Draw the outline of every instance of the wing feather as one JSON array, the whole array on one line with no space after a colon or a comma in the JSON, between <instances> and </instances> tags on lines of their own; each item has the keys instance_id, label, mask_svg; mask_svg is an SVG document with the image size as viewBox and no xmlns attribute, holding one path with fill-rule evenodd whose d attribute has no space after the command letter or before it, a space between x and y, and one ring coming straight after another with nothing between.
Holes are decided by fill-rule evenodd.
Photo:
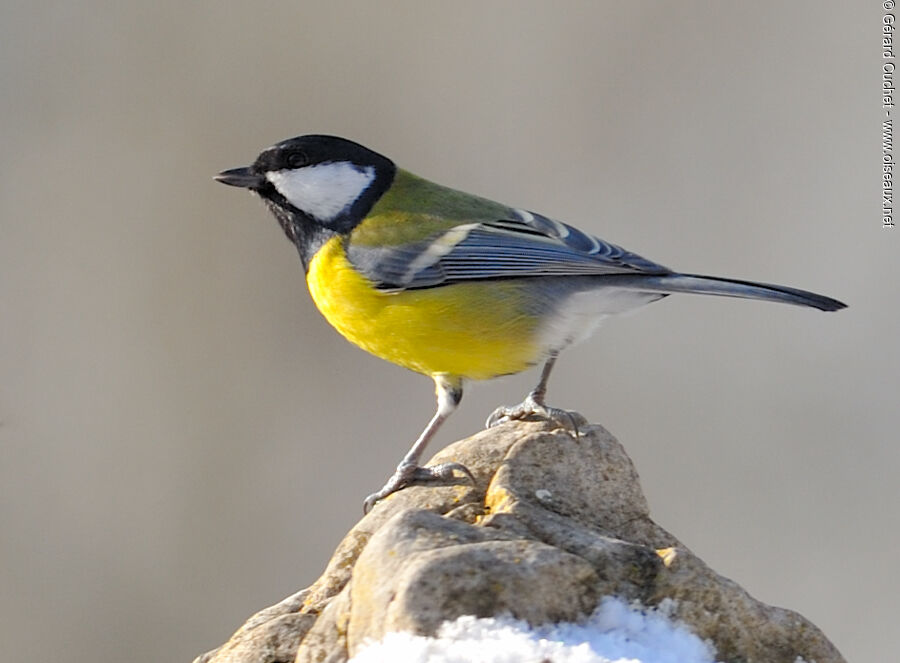
<instances>
[{"instance_id":1,"label":"wing feather","mask_svg":"<svg viewBox=\"0 0 900 663\"><path fill-rule=\"evenodd\" d=\"M354 245L351 240L347 250L350 262L381 289L396 290L433 287L462 281L506 278L627 274L669 274L672 270L565 224L534 213L521 210L510 210L509 218L477 223L463 223L419 241L400 245L375 247Z\"/></svg>"}]
</instances>

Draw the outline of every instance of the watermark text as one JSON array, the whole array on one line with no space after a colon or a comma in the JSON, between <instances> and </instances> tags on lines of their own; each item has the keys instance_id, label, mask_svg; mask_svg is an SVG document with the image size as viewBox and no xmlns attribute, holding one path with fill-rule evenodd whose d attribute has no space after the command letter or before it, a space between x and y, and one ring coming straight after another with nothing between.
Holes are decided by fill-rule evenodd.
<instances>
[{"instance_id":1,"label":"watermark text","mask_svg":"<svg viewBox=\"0 0 900 663\"><path fill-rule=\"evenodd\" d=\"M882 5L883 11L881 25L882 66L881 70L882 90L882 107L884 111L884 117L882 125L882 199L881 203L883 228L895 228L893 198L894 188L893 184L895 164L893 153L893 122L891 113L894 108L896 63L895 52L897 20L893 11L895 7L895 0L883 0Z\"/></svg>"}]
</instances>

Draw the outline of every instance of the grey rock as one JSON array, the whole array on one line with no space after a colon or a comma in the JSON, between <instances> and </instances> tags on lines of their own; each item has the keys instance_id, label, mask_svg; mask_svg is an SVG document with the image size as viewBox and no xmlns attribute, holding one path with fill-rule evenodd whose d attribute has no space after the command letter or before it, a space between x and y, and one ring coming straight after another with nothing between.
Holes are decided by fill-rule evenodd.
<instances>
[{"instance_id":1,"label":"grey rock","mask_svg":"<svg viewBox=\"0 0 900 663\"><path fill-rule=\"evenodd\" d=\"M577 416L578 436L542 421L507 423L456 443L439 452L431 463L454 461L468 466L476 480L476 484L408 488L385 499L351 529L335 552L323 575L310 587L251 617L223 646L198 658L195 663L345 662L368 639L379 639L391 630L433 635L442 622L464 615L491 616L507 613L533 624L575 620L593 611L602 596L614 595L652 607L667 599L667 611L716 647L719 660L731 663L795 663L798 657L815 663L841 663L845 660L819 630L799 614L759 602L732 581L717 574L651 518L634 466L617 440L604 429Z\"/></svg>"},{"instance_id":2,"label":"grey rock","mask_svg":"<svg viewBox=\"0 0 900 663\"><path fill-rule=\"evenodd\" d=\"M196 658L193 663L288 663L295 660L297 650L306 633L312 628L316 621L315 615L301 610L309 590L302 590L274 605L262 610L251 617L232 636L227 643L218 648Z\"/></svg>"}]
</instances>

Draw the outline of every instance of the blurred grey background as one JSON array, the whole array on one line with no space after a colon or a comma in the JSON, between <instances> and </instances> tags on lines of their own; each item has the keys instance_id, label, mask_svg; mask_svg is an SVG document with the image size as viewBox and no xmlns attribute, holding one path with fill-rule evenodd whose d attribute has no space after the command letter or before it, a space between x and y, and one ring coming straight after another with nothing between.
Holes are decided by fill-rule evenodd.
<instances>
[{"instance_id":1,"label":"blurred grey background","mask_svg":"<svg viewBox=\"0 0 900 663\"><path fill-rule=\"evenodd\" d=\"M0 660L17 661L48 655L79 663L183 661L222 642L247 615L314 581L342 535L360 516L362 497L380 486L433 411L432 383L353 348L328 327L309 300L297 254L259 202L210 179L218 170L245 164L277 140L314 131L352 137L430 179L555 216L675 268L795 285L844 299L851 308L835 315L764 303L685 296L669 298L632 317L612 321L589 341L563 355L551 384L550 400L607 426L633 455L656 518L719 571L764 601L798 610L822 628L851 661L880 660L898 648L898 407L900 364L898 231L882 231L880 209L880 3L818 2L282 2L6 2L0 15ZM537 377L533 373L473 387L431 451L477 430L496 404L518 402Z\"/></svg>"}]
</instances>

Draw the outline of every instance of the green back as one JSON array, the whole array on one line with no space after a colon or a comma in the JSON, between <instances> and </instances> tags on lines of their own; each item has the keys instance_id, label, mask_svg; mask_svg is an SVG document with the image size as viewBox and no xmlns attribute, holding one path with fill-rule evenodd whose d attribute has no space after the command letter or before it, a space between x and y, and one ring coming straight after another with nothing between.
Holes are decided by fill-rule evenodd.
<instances>
[{"instance_id":1,"label":"green back","mask_svg":"<svg viewBox=\"0 0 900 663\"><path fill-rule=\"evenodd\" d=\"M393 246L420 241L460 224L499 220L510 218L510 207L492 201L436 184L398 168L393 183L386 193L380 198L363 221L353 230L353 243L363 246Z\"/></svg>"}]
</instances>

